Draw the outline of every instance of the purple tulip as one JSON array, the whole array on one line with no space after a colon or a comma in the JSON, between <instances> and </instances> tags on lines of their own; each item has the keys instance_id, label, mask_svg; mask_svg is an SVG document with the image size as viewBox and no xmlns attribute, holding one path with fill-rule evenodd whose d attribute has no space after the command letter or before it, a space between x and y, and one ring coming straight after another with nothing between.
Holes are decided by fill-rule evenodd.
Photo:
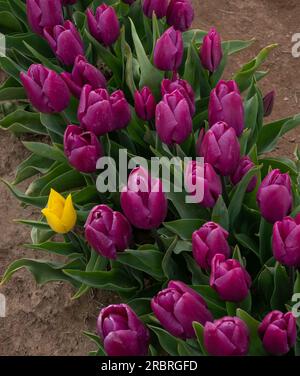
<instances>
[{"instance_id":1,"label":"purple tulip","mask_svg":"<svg viewBox=\"0 0 300 376\"><path fill-rule=\"evenodd\" d=\"M176 31L173 27L171 27L165 31L161 37L157 40L154 52L154 65L159 69L165 71L177 71L180 66L182 62L183 54L183 42L182 35L180 31Z\"/></svg>"},{"instance_id":2,"label":"purple tulip","mask_svg":"<svg viewBox=\"0 0 300 376\"><path fill-rule=\"evenodd\" d=\"M212 73L217 70L221 62L223 55L221 39L220 35L215 28L211 28L208 34L204 37L202 46L200 52L200 57L203 67Z\"/></svg>"},{"instance_id":3,"label":"purple tulip","mask_svg":"<svg viewBox=\"0 0 300 376\"><path fill-rule=\"evenodd\" d=\"M152 14L155 13L158 19L162 18L166 16L169 0L143 0L143 11L146 16L150 18L152 18Z\"/></svg>"},{"instance_id":4,"label":"purple tulip","mask_svg":"<svg viewBox=\"0 0 300 376\"><path fill-rule=\"evenodd\" d=\"M193 21L194 17L194 10L192 4L190 0L171 0L167 10L167 23L173 26L176 30L185 31L189 29Z\"/></svg>"},{"instance_id":5,"label":"purple tulip","mask_svg":"<svg viewBox=\"0 0 300 376\"><path fill-rule=\"evenodd\" d=\"M260 337L267 352L273 355L283 355L289 352L291 348L295 345L297 336L296 320L292 313L290 312L284 314L284 313L275 310L267 314L258 328L258 332Z\"/></svg>"},{"instance_id":6,"label":"purple tulip","mask_svg":"<svg viewBox=\"0 0 300 376\"><path fill-rule=\"evenodd\" d=\"M204 269L210 269L212 259L217 253L222 254L227 258L229 258L231 252L227 240L229 233L219 225L213 222L208 222L199 229L193 232L192 238L192 242L193 254L194 258L200 267Z\"/></svg>"},{"instance_id":7,"label":"purple tulip","mask_svg":"<svg viewBox=\"0 0 300 376\"><path fill-rule=\"evenodd\" d=\"M233 173L232 174L230 178L233 185L237 185L242 179L255 165L252 161L248 156L243 156L240 160L237 167ZM252 192L255 188L257 184L257 176L254 176L251 180L247 188L247 192Z\"/></svg>"},{"instance_id":8,"label":"purple tulip","mask_svg":"<svg viewBox=\"0 0 300 376\"><path fill-rule=\"evenodd\" d=\"M101 71L94 66L88 63L85 57L81 55L76 57L73 69L71 73L65 72L61 73L61 76L64 80L68 86L72 94L79 99L81 94L82 89L85 84L89 84L93 89L106 88L106 80Z\"/></svg>"},{"instance_id":9,"label":"purple tulip","mask_svg":"<svg viewBox=\"0 0 300 376\"><path fill-rule=\"evenodd\" d=\"M61 0L26 0L27 9L26 7L27 12L27 16L30 27L34 32L42 36L43 36L43 29L46 27L52 27L56 25L60 25L63 24L63 14L62 9Z\"/></svg>"},{"instance_id":10,"label":"purple tulip","mask_svg":"<svg viewBox=\"0 0 300 376\"><path fill-rule=\"evenodd\" d=\"M239 90L236 82L232 80L227 82L222 80L217 84L216 88L211 91L209 105L209 125L212 126L216 123L220 121L226 122L227 124L235 129L237 136L239 136L242 134L244 127L244 112L243 101Z\"/></svg>"},{"instance_id":11,"label":"purple tulip","mask_svg":"<svg viewBox=\"0 0 300 376\"><path fill-rule=\"evenodd\" d=\"M211 321L213 318L209 310L205 301L202 296L186 285L182 282L178 281L170 281L167 288L159 292L151 301L151 305L153 312L164 328L174 336L184 339L195 337L195 332L192 325L194 321L198 322L204 325L207 321Z\"/></svg>"},{"instance_id":12,"label":"purple tulip","mask_svg":"<svg viewBox=\"0 0 300 376\"><path fill-rule=\"evenodd\" d=\"M198 202L205 207L212 208L215 204L219 197L222 193L222 185L220 177L216 173L212 166L208 163L202 164L196 161L189 162L185 171L185 182L186 190L190 195L194 196L195 194L196 187L203 187L203 198Z\"/></svg>"},{"instance_id":13,"label":"purple tulip","mask_svg":"<svg viewBox=\"0 0 300 376\"><path fill-rule=\"evenodd\" d=\"M210 286L216 290L222 300L234 302L240 302L244 300L248 295L251 284L251 278L247 271L237 260L233 259L228 259L222 254L216 254L213 258L211 264Z\"/></svg>"},{"instance_id":14,"label":"purple tulip","mask_svg":"<svg viewBox=\"0 0 300 376\"><path fill-rule=\"evenodd\" d=\"M104 344L104 349L108 356L147 356L150 336L148 330L132 309L127 304L119 304L117 305L111 305L101 310L97 322L97 332L102 339Z\"/></svg>"},{"instance_id":15,"label":"purple tulip","mask_svg":"<svg viewBox=\"0 0 300 376\"><path fill-rule=\"evenodd\" d=\"M286 217L281 221L277 221L274 225L273 229L272 246L274 258L279 262L287 266L300 267L300 225L299 218L294 219L290 217Z\"/></svg>"},{"instance_id":16,"label":"purple tulip","mask_svg":"<svg viewBox=\"0 0 300 376\"><path fill-rule=\"evenodd\" d=\"M266 117L270 116L273 110L275 98L275 92L274 90L270 92L263 98L264 113L264 117Z\"/></svg>"},{"instance_id":17,"label":"purple tulip","mask_svg":"<svg viewBox=\"0 0 300 376\"><path fill-rule=\"evenodd\" d=\"M162 183L160 179L152 178L145 169L141 167L138 167L132 170L128 178L127 187L124 187L121 194L121 203L122 209L131 224L140 229L153 229L159 227L166 217L168 204L163 188Z\"/></svg>"},{"instance_id":18,"label":"purple tulip","mask_svg":"<svg viewBox=\"0 0 300 376\"><path fill-rule=\"evenodd\" d=\"M78 118L82 126L86 129L95 133L97 136L126 127L130 121L131 117L130 108L122 91L118 90L110 95L105 89L100 89L92 90L91 85L85 85L82 90L78 111Z\"/></svg>"},{"instance_id":19,"label":"purple tulip","mask_svg":"<svg viewBox=\"0 0 300 376\"><path fill-rule=\"evenodd\" d=\"M137 90L134 95L135 108L136 114L137 112L138 117L145 121L149 121L153 119L155 115L156 103L155 97L154 96L151 91L148 87L142 87L144 88L140 91Z\"/></svg>"},{"instance_id":20,"label":"purple tulip","mask_svg":"<svg viewBox=\"0 0 300 376\"><path fill-rule=\"evenodd\" d=\"M292 206L293 201L291 187L291 181L290 177L287 173L281 174L279 169L273 170L265 177L260 186L257 193L257 201L261 211L262 216L270 223L274 223L281 220L290 213Z\"/></svg>"},{"instance_id":21,"label":"purple tulip","mask_svg":"<svg viewBox=\"0 0 300 376\"><path fill-rule=\"evenodd\" d=\"M246 356L249 350L250 336L250 332L245 322L237 317L224 317L213 322L207 322L204 328L204 345L209 354L213 356Z\"/></svg>"},{"instance_id":22,"label":"purple tulip","mask_svg":"<svg viewBox=\"0 0 300 376\"><path fill-rule=\"evenodd\" d=\"M233 173L237 168L240 158L240 145L236 135L235 130L226 123L222 122L215 123L205 134L204 129L201 130L198 142L198 155L203 157L206 162L211 164L222 176L227 176Z\"/></svg>"},{"instance_id":23,"label":"purple tulip","mask_svg":"<svg viewBox=\"0 0 300 376\"><path fill-rule=\"evenodd\" d=\"M187 102L190 110L191 116L193 116L195 112L195 95L193 90L190 84L185 80L181 79L178 77L174 80L164 79L162 82L161 86L161 90L162 96L173 93L176 89L177 90L183 95Z\"/></svg>"},{"instance_id":24,"label":"purple tulip","mask_svg":"<svg viewBox=\"0 0 300 376\"><path fill-rule=\"evenodd\" d=\"M122 213L113 210L106 205L98 205L93 208L90 213L85 224L85 238L94 250L104 257L111 259L116 259L117 255L117 251L123 251L128 247L132 237L132 230L128 221Z\"/></svg>"},{"instance_id":25,"label":"purple tulip","mask_svg":"<svg viewBox=\"0 0 300 376\"><path fill-rule=\"evenodd\" d=\"M44 30L44 37L48 42L51 48L58 58L62 63L68 66L73 65L77 56L84 54L84 47L83 42L79 33L75 26L70 20L65 21L64 25L57 25L53 27L46 27Z\"/></svg>"},{"instance_id":26,"label":"purple tulip","mask_svg":"<svg viewBox=\"0 0 300 376\"><path fill-rule=\"evenodd\" d=\"M32 64L26 73L21 71L20 76L21 80L31 104L40 112L45 113L60 112L64 110L68 107L70 99L70 93L68 87L60 76L56 72L49 69L40 64Z\"/></svg>"},{"instance_id":27,"label":"purple tulip","mask_svg":"<svg viewBox=\"0 0 300 376\"><path fill-rule=\"evenodd\" d=\"M101 4L96 10L96 15L94 15L91 9L87 9L87 19L89 30L92 36L105 46L110 46L115 43L118 38L120 34L120 26L118 18L114 8L105 4Z\"/></svg>"},{"instance_id":28,"label":"purple tulip","mask_svg":"<svg viewBox=\"0 0 300 376\"><path fill-rule=\"evenodd\" d=\"M103 151L102 146L97 138L94 133L85 131L81 128L75 125L68 125L65 132L64 137L64 150L70 164L76 169L81 172L86 173L91 173L96 171L96 167L97 161L103 155Z\"/></svg>"},{"instance_id":29,"label":"purple tulip","mask_svg":"<svg viewBox=\"0 0 300 376\"><path fill-rule=\"evenodd\" d=\"M170 94L166 94L156 107L155 122L157 132L162 142L168 145L176 143L176 144L180 144L184 142L192 132L192 118L191 116L188 102L178 89Z\"/></svg>"}]
</instances>

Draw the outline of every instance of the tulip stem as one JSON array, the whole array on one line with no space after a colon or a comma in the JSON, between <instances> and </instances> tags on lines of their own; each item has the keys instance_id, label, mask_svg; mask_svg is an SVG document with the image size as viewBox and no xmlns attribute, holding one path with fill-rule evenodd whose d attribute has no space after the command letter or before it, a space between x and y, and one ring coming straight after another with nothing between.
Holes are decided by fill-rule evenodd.
<instances>
[{"instance_id":1,"label":"tulip stem","mask_svg":"<svg viewBox=\"0 0 300 376\"><path fill-rule=\"evenodd\" d=\"M163 252L165 252L165 248L163 243L156 229L152 229L151 232L152 235L156 242L158 246L160 251Z\"/></svg>"},{"instance_id":2,"label":"tulip stem","mask_svg":"<svg viewBox=\"0 0 300 376\"><path fill-rule=\"evenodd\" d=\"M294 287L295 277L295 269L294 267L290 267L290 277L292 288Z\"/></svg>"},{"instance_id":3,"label":"tulip stem","mask_svg":"<svg viewBox=\"0 0 300 376\"><path fill-rule=\"evenodd\" d=\"M222 188L222 195L227 206L229 202L229 198L227 192L226 185L226 181L224 176L221 176Z\"/></svg>"},{"instance_id":4,"label":"tulip stem","mask_svg":"<svg viewBox=\"0 0 300 376\"><path fill-rule=\"evenodd\" d=\"M72 21L73 19L73 9L72 5L68 5L66 6L67 14L68 18Z\"/></svg>"}]
</instances>

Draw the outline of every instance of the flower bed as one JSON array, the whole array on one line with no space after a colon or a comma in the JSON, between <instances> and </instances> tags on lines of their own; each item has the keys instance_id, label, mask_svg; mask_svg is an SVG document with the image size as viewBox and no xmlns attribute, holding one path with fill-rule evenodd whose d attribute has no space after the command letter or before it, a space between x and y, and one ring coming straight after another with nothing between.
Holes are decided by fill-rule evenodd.
<instances>
[{"instance_id":1,"label":"flower bed","mask_svg":"<svg viewBox=\"0 0 300 376\"><path fill-rule=\"evenodd\" d=\"M107 307L100 312L96 334L86 333L97 345L96 355L156 355L163 351L173 355L237 355L298 354L295 298L294 294L300 293L298 268L300 263L298 201L299 153L295 151L295 161L267 156L281 136L299 124L299 116L268 123L263 120L272 110L273 94L263 98L257 83L267 74L259 68L275 45L268 46L236 73L230 82L221 79L229 57L250 45L251 41L223 41L215 28L207 32L189 29L193 18L193 10L189 1L95 1L27 1L27 18L25 4L19 0L13 0L2 9L15 22L7 36L7 56L0 58L1 67L10 75L0 90L1 100L17 100L18 104L0 123L2 127L17 134L30 133L38 136L37 140L23 143L32 155L19 166L14 183L5 183L23 204L36 206L43 211L40 220L20 221L32 227L32 248L64 256L61 263L45 260L20 259L10 265L2 279L3 284L21 267L29 269L39 283L60 280L71 282L77 289L77 298L92 288L106 289L118 292L124 304ZM152 176L145 167L132 167L122 191L99 192L99 179L102 162L110 156L119 175L123 174L119 150L127 149L127 158L143 157L149 165L152 157L165 157L164 163L174 157L180 158L185 169L185 191L177 193L172 184L170 191L164 192L165 179ZM200 202L185 202L195 197L198 186L203 188ZM16 186L29 178L31 182L24 194ZM195 157L204 157L204 163Z\"/></svg>"}]
</instances>

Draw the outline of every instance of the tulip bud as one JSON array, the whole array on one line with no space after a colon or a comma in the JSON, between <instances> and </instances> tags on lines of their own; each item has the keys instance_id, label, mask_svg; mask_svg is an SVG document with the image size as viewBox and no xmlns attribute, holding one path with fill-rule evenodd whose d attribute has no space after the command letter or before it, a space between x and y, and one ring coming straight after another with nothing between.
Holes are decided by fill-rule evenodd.
<instances>
[{"instance_id":1,"label":"tulip bud","mask_svg":"<svg viewBox=\"0 0 300 376\"><path fill-rule=\"evenodd\" d=\"M299 218L294 219L290 217L285 217L282 221L278 221L274 224L273 229L272 246L274 258L279 262L284 265L297 268L300 267L300 227Z\"/></svg>"},{"instance_id":2,"label":"tulip bud","mask_svg":"<svg viewBox=\"0 0 300 376\"><path fill-rule=\"evenodd\" d=\"M169 0L143 0L143 11L146 16L150 18L152 18L152 14L155 13L155 14L158 19L162 18L166 16Z\"/></svg>"},{"instance_id":3,"label":"tulip bud","mask_svg":"<svg viewBox=\"0 0 300 376\"><path fill-rule=\"evenodd\" d=\"M63 25L57 25L53 27L48 27L44 29L44 37L48 42L51 48L61 62L66 65L73 65L77 56L84 54L84 47L83 42L79 33L75 26L72 22L68 20Z\"/></svg>"},{"instance_id":4,"label":"tulip bud","mask_svg":"<svg viewBox=\"0 0 300 376\"><path fill-rule=\"evenodd\" d=\"M292 313L290 312L284 314L284 313L275 310L267 314L258 328L258 332L260 337L267 352L273 355L283 355L289 352L291 348L295 345L297 336L296 320Z\"/></svg>"},{"instance_id":5,"label":"tulip bud","mask_svg":"<svg viewBox=\"0 0 300 376\"><path fill-rule=\"evenodd\" d=\"M250 338L250 332L244 321L236 317L224 317L213 322L207 322L204 328L204 345L209 354L213 356L246 356L249 350Z\"/></svg>"},{"instance_id":6,"label":"tulip bud","mask_svg":"<svg viewBox=\"0 0 300 376\"><path fill-rule=\"evenodd\" d=\"M138 167L132 170L128 178L127 187L124 187L121 194L121 203L122 209L131 224L140 229L153 229L159 227L164 220L167 214L167 200L163 190L161 179L152 178L145 169L141 167Z\"/></svg>"},{"instance_id":7,"label":"tulip bud","mask_svg":"<svg viewBox=\"0 0 300 376\"><path fill-rule=\"evenodd\" d=\"M94 15L91 9L87 9L87 19L89 30L92 36L105 46L110 46L115 43L118 38L120 34L120 27L118 18L114 8L105 4L101 4L96 10L96 15Z\"/></svg>"},{"instance_id":8,"label":"tulip bud","mask_svg":"<svg viewBox=\"0 0 300 376\"><path fill-rule=\"evenodd\" d=\"M192 132L192 119L188 103L185 98L180 92L179 90L176 90L170 94L166 94L156 107L155 122L157 132L162 142L168 145L176 143L176 144L180 144L184 142Z\"/></svg>"},{"instance_id":9,"label":"tulip bud","mask_svg":"<svg viewBox=\"0 0 300 376\"><path fill-rule=\"evenodd\" d=\"M190 0L171 0L167 10L167 23L173 26L176 30L185 31L189 29L193 21L194 17L194 10Z\"/></svg>"},{"instance_id":10,"label":"tulip bud","mask_svg":"<svg viewBox=\"0 0 300 376\"><path fill-rule=\"evenodd\" d=\"M240 145L236 135L235 130L226 123L222 122L215 123L205 134L203 128L199 135L198 145L198 155L203 157L206 162L211 164L222 176L227 176L233 173L237 167L240 159Z\"/></svg>"},{"instance_id":11,"label":"tulip bud","mask_svg":"<svg viewBox=\"0 0 300 376\"><path fill-rule=\"evenodd\" d=\"M275 92L274 90L270 92L263 98L264 113L264 117L266 117L270 116L273 110L275 98Z\"/></svg>"},{"instance_id":12,"label":"tulip bud","mask_svg":"<svg viewBox=\"0 0 300 376\"><path fill-rule=\"evenodd\" d=\"M55 232L61 234L67 233L72 230L76 223L77 218L77 214L74 208L71 195L70 193L66 199L52 188L48 200L47 207L42 210L42 214L46 217L47 222L51 229Z\"/></svg>"},{"instance_id":13,"label":"tulip bud","mask_svg":"<svg viewBox=\"0 0 300 376\"><path fill-rule=\"evenodd\" d=\"M237 185L242 179L255 165L252 161L248 156L243 156L240 160L237 166L237 167L233 173L230 178L233 185ZM255 189L257 182L257 176L254 176L251 180L247 188L247 192L251 192Z\"/></svg>"},{"instance_id":14,"label":"tulip bud","mask_svg":"<svg viewBox=\"0 0 300 376\"><path fill-rule=\"evenodd\" d=\"M55 25L59 25L63 24L63 15L61 3L61 0L27 0L26 3L27 7L26 7L28 22L32 31L42 36L43 36L43 29L46 27L54 27Z\"/></svg>"},{"instance_id":15,"label":"tulip bud","mask_svg":"<svg viewBox=\"0 0 300 376\"><path fill-rule=\"evenodd\" d=\"M89 84L93 89L106 88L106 80L101 71L92 65L88 63L85 57L81 55L76 57L72 73L65 72L61 73L61 76L64 80L68 86L72 94L79 99L81 94L82 89L85 84Z\"/></svg>"},{"instance_id":16,"label":"tulip bud","mask_svg":"<svg viewBox=\"0 0 300 376\"><path fill-rule=\"evenodd\" d=\"M247 271L237 260L233 259L228 259L222 254L216 254L213 258L211 264L210 286L216 290L222 300L234 302L240 302L244 300L248 295L251 284L251 278Z\"/></svg>"},{"instance_id":17,"label":"tulip bud","mask_svg":"<svg viewBox=\"0 0 300 376\"><path fill-rule=\"evenodd\" d=\"M193 116L195 112L195 95L193 90L190 84L185 80L177 78L178 79L176 79L172 81L168 79L164 79L162 82L161 86L161 90L162 96L173 93L176 89L177 90L183 95L187 102L190 110L191 116Z\"/></svg>"},{"instance_id":18,"label":"tulip bud","mask_svg":"<svg viewBox=\"0 0 300 376\"><path fill-rule=\"evenodd\" d=\"M215 28L211 28L208 34L204 37L202 46L200 52L200 57L203 67L212 73L217 70L221 62L223 55L221 40L220 34L216 30Z\"/></svg>"},{"instance_id":19,"label":"tulip bud","mask_svg":"<svg viewBox=\"0 0 300 376\"><path fill-rule=\"evenodd\" d=\"M208 222L199 229L193 232L192 239L192 244L193 254L194 258L200 267L204 269L210 269L212 258L217 254L223 254L227 258L229 257L231 252L227 240L229 233L219 225L213 222Z\"/></svg>"},{"instance_id":20,"label":"tulip bud","mask_svg":"<svg viewBox=\"0 0 300 376\"><path fill-rule=\"evenodd\" d=\"M257 193L257 202L260 208L262 216L270 223L274 223L281 220L290 213L292 206L293 201L291 187L291 181L290 177L287 173L281 174L279 169L273 170L265 177L260 186Z\"/></svg>"},{"instance_id":21,"label":"tulip bud","mask_svg":"<svg viewBox=\"0 0 300 376\"><path fill-rule=\"evenodd\" d=\"M212 208L215 204L219 197L222 193L222 185L220 177L216 173L212 166L208 163L201 164L195 161L189 162L185 171L185 182L186 190L189 194L193 196L195 195L196 187L203 187L203 198L199 203L205 207Z\"/></svg>"},{"instance_id":22,"label":"tulip bud","mask_svg":"<svg viewBox=\"0 0 300 376\"><path fill-rule=\"evenodd\" d=\"M49 69L40 64L33 64L28 69L27 73L23 72L20 73L20 77L25 90L31 103L39 112L46 113L60 112L64 110L68 107L70 100L70 93L68 87L60 76L56 72Z\"/></svg>"},{"instance_id":23,"label":"tulip bud","mask_svg":"<svg viewBox=\"0 0 300 376\"><path fill-rule=\"evenodd\" d=\"M101 310L97 322L97 332L102 339L104 344L104 349L108 356L147 356L150 336L148 330L132 309L127 304L119 304L117 305L111 305Z\"/></svg>"},{"instance_id":24,"label":"tulip bud","mask_svg":"<svg viewBox=\"0 0 300 376\"><path fill-rule=\"evenodd\" d=\"M144 88L140 91L137 90L134 95L135 106L135 110L139 118L140 118L145 121L149 121L153 119L155 115L156 101L154 96L151 91L148 87L142 87Z\"/></svg>"},{"instance_id":25,"label":"tulip bud","mask_svg":"<svg viewBox=\"0 0 300 376\"><path fill-rule=\"evenodd\" d=\"M123 251L128 247L132 237L132 231L129 223L122 213L113 210L109 207L105 205L98 205L93 208L88 217L85 224L85 237L87 241L94 250L104 257L111 259L116 259L117 255L117 251Z\"/></svg>"},{"instance_id":26,"label":"tulip bud","mask_svg":"<svg viewBox=\"0 0 300 376\"><path fill-rule=\"evenodd\" d=\"M105 89L97 89L93 91L91 85L85 85L82 90L78 111L78 118L82 127L94 133L99 136L112 131L126 127L130 121L131 117L130 108L122 91L118 90L110 95Z\"/></svg>"},{"instance_id":27,"label":"tulip bud","mask_svg":"<svg viewBox=\"0 0 300 376\"><path fill-rule=\"evenodd\" d=\"M217 84L216 88L211 91L209 105L209 125L212 126L216 123L220 121L226 122L227 124L235 129L237 136L239 136L242 134L244 127L244 112L243 101L239 90L236 82L232 80L227 82L222 80Z\"/></svg>"},{"instance_id":28,"label":"tulip bud","mask_svg":"<svg viewBox=\"0 0 300 376\"><path fill-rule=\"evenodd\" d=\"M182 35L180 31L176 31L173 27L171 27L165 31L161 37L157 40L154 52L154 65L159 69L165 71L177 71L180 66L182 62L183 54L183 42Z\"/></svg>"},{"instance_id":29,"label":"tulip bud","mask_svg":"<svg viewBox=\"0 0 300 376\"><path fill-rule=\"evenodd\" d=\"M96 171L96 167L97 161L103 154L103 152L101 144L93 132L86 132L81 128L75 125L68 125L65 132L64 137L64 150L70 164L76 169L81 172L86 173L91 173Z\"/></svg>"},{"instance_id":30,"label":"tulip bud","mask_svg":"<svg viewBox=\"0 0 300 376\"><path fill-rule=\"evenodd\" d=\"M195 332L192 325L194 321L198 322L204 325L207 321L211 321L213 318L209 310L205 301L202 296L182 282L178 281L170 281L167 288L159 292L151 301L151 307L155 315L163 327L174 336L184 339L195 337Z\"/></svg>"}]
</instances>

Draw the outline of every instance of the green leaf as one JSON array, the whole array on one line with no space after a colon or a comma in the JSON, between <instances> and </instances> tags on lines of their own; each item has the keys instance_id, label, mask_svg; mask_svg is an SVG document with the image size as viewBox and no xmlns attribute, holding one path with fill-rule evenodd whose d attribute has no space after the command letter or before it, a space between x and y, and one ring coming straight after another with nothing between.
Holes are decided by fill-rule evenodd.
<instances>
[{"instance_id":1,"label":"green leaf","mask_svg":"<svg viewBox=\"0 0 300 376\"><path fill-rule=\"evenodd\" d=\"M48 241L43 243L37 244L25 244L24 246L31 249L40 250L59 255L68 256L73 258L77 255L78 256L82 256L82 254L78 253L80 250L75 248L73 244L69 242L70 243L62 242L54 242Z\"/></svg>"},{"instance_id":2,"label":"green leaf","mask_svg":"<svg viewBox=\"0 0 300 376\"><path fill-rule=\"evenodd\" d=\"M263 298L265 304L269 307L270 305L270 301L273 293L274 287L274 278L272 273L268 267L264 267L258 277L258 287L259 293Z\"/></svg>"},{"instance_id":3,"label":"green leaf","mask_svg":"<svg viewBox=\"0 0 300 376\"><path fill-rule=\"evenodd\" d=\"M179 236L181 239L186 240L190 240L192 239L192 235L194 231L199 229L205 222L206 221L195 219L182 219L180 220L173 221L171 222L167 222L163 223L164 227L166 228L173 233Z\"/></svg>"},{"instance_id":4,"label":"green leaf","mask_svg":"<svg viewBox=\"0 0 300 376\"><path fill-rule=\"evenodd\" d=\"M212 216L211 220L216 223L220 224L224 229L229 230L229 215L228 210L224 201L223 197L220 195L214 207L212 212Z\"/></svg>"},{"instance_id":5,"label":"green leaf","mask_svg":"<svg viewBox=\"0 0 300 376\"><path fill-rule=\"evenodd\" d=\"M153 94L158 98L160 94L160 84L163 78L163 73L153 66L147 56L142 43L138 35L134 24L130 18L131 30L132 36L138 61L140 66L141 74L140 80L139 84L140 88L147 86L152 90Z\"/></svg>"},{"instance_id":6,"label":"green leaf","mask_svg":"<svg viewBox=\"0 0 300 376\"><path fill-rule=\"evenodd\" d=\"M0 11L0 32L3 33L19 32L22 31L22 27L20 23L17 18L14 17L10 12L4 11Z\"/></svg>"},{"instance_id":7,"label":"green leaf","mask_svg":"<svg viewBox=\"0 0 300 376\"><path fill-rule=\"evenodd\" d=\"M249 354L255 356L265 356L267 355L264 349L261 341L258 335L258 327L260 323L251 316L246 312L241 309L237 309L237 316L245 322L250 332L250 345Z\"/></svg>"},{"instance_id":8,"label":"green leaf","mask_svg":"<svg viewBox=\"0 0 300 376\"><path fill-rule=\"evenodd\" d=\"M252 60L243 66L241 70L234 75L234 79L237 83L241 91L242 92L246 90L251 84L253 76L260 66L266 59L272 50L277 47L277 44L273 44L268 46L261 50L257 57Z\"/></svg>"},{"instance_id":9,"label":"green leaf","mask_svg":"<svg viewBox=\"0 0 300 376\"><path fill-rule=\"evenodd\" d=\"M220 318L227 314L226 308L226 306L225 302L220 299L217 293L214 289L207 285L197 285L193 284L191 287L196 291L203 297L207 304L209 309L213 314L214 318Z\"/></svg>"},{"instance_id":10,"label":"green leaf","mask_svg":"<svg viewBox=\"0 0 300 376\"><path fill-rule=\"evenodd\" d=\"M285 305L291 298L292 293L290 288L289 287L289 278L287 273L285 267L281 265L278 263L276 263L274 277L274 288L273 295L272 295L270 303L271 303L271 308L274 310L279 310L284 311L285 309Z\"/></svg>"},{"instance_id":11,"label":"green leaf","mask_svg":"<svg viewBox=\"0 0 300 376\"><path fill-rule=\"evenodd\" d=\"M0 128L11 131L16 134L27 133L35 133L41 135L46 135L47 133L44 128L40 121L39 114L18 109L12 113L0 120Z\"/></svg>"},{"instance_id":12,"label":"green leaf","mask_svg":"<svg viewBox=\"0 0 300 376\"><path fill-rule=\"evenodd\" d=\"M152 332L153 331L156 335L161 346L169 355L174 356L178 356L178 345L182 340L173 336L166 331L158 327L152 326L153 325L148 325L148 326Z\"/></svg>"},{"instance_id":13,"label":"green leaf","mask_svg":"<svg viewBox=\"0 0 300 376\"><path fill-rule=\"evenodd\" d=\"M201 351L203 355L208 355L208 354L205 348L204 341L204 329L203 325L197 322L193 322L193 326L195 331L198 343Z\"/></svg>"},{"instance_id":14,"label":"green leaf","mask_svg":"<svg viewBox=\"0 0 300 376\"><path fill-rule=\"evenodd\" d=\"M231 200L228 209L230 224L232 226L234 226L237 220L241 210L243 203L244 197L246 193L247 188L252 178L256 175L257 175L261 168L261 166L257 166L248 171L248 172L242 179L237 186L231 198Z\"/></svg>"},{"instance_id":15,"label":"green leaf","mask_svg":"<svg viewBox=\"0 0 300 376\"><path fill-rule=\"evenodd\" d=\"M64 269L63 272L68 276L79 282L94 288L103 289L122 293L126 293L131 292L136 290L136 286L132 284L132 279L130 279L128 274L124 270L117 268L107 271L103 271L89 272L77 270Z\"/></svg>"},{"instance_id":16,"label":"green leaf","mask_svg":"<svg viewBox=\"0 0 300 376\"><path fill-rule=\"evenodd\" d=\"M257 145L259 155L260 154L269 152L273 151L276 146L279 139L285 134L291 130L299 126L300 124L300 114L293 116L295 117L282 119L269 124L264 125L261 130L258 136Z\"/></svg>"},{"instance_id":17,"label":"green leaf","mask_svg":"<svg viewBox=\"0 0 300 376\"><path fill-rule=\"evenodd\" d=\"M256 256L260 259L259 247L257 243L251 237L246 234L242 233L235 233L234 235L236 239L240 244L241 245L247 249L251 250Z\"/></svg>"},{"instance_id":18,"label":"green leaf","mask_svg":"<svg viewBox=\"0 0 300 376\"><path fill-rule=\"evenodd\" d=\"M261 219L259 231L259 251L262 264L266 262L272 255L271 239L272 237L273 225L269 223L262 217Z\"/></svg>"},{"instance_id":19,"label":"green leaf","mask_svg":"<svg viewBox=\"0 0 300 376\"><path fill-rule=\"evenodd\" d=\"M164 277L162 267L163 254L155 249L131 250L128 249L123 252L118 253L118 262L144 272L156 279L161 281Z\"/></svg>"},{"instance_id":20,"label":"green leaf","mask_svg":"<svg viewBox=\"0 0 300 376\"><path fill-rule=\"evenodd\" d=\"M209 277L205 274L203 273L201 269L195 261L194 258L187 254L184 254L184 258L185 258L188 270L191 272L192 276L192 284L195 285L208 284L209 280Z\"/></svg>"},{"instance_id":21,"label":"green leaf","mask_svg":"<svg viewBox=\"0 0 300 376\"><path fill-rule=\"evenodd\" d=\"M20 0L10 0L9 3L9 5L15 16L27 26L28 22L26 14L26 7L24 3Z\"/></svg>"},{"instance_id":22,"label":"green leaf","mask_svg":"<svg viewBox=\"0 0 300 376\"><path fill-rule=\"evenodd\" d=\"M33 275L35 279L38 284L44 284L53 281L66 281L76 285L75 281L71 278L63 273L62 270L65 267L70 267L74 265L73 262L68 264L60 263L53 262L44 260L20 259L9 265L2 278L1 285L5 284L19 269L25 268L30 271Z\"/></svg>"},{"instance_id":23,"label":"green leaf","mask_svg":"<svg viewBox=\"0 0 300 376\"><path fill-rule=\"evenodd\" d=\"M151 299L149 298L138 298L128 301L127 303L139 317L147 314L152 313L151 304Z\"/></svg>"},{"instance_id":24,"label":"green leaf","mask_svg":"<svg viewBox=\"0 0 300 376\"><path fill-rule=\"evenodd\" d=\"M223 42L222 45L225 49L226 46L228 49L228 55L231 55L241 51L251 46L255 41L255 39L251 39L253 40L246 40L248 41L240 40L232 40Z\"/></svg>"},{"instance_id":25,"label":"green leaf","mask_svg":"<svg viewBox=\"0 0 300 376\"><path fill-rule=\"evenodd\" d=\"M294 293L297 294L295 293L300 293L300 274L298 270L296 273L296 280L294 286Z\"/></svg>"},{"instance_id":26,"label":"green leaf","mask_svg":"<svg viewBox=\"0 0 300 376\"><path fill-rule=\"evenodd\" d=\"M64 154L58 147L49 145L41 142L23 142L23 144L28 150L37 155L42 157L51 159L60 162L66 162L67 160Z\"/></svg>"}]
</instances>

